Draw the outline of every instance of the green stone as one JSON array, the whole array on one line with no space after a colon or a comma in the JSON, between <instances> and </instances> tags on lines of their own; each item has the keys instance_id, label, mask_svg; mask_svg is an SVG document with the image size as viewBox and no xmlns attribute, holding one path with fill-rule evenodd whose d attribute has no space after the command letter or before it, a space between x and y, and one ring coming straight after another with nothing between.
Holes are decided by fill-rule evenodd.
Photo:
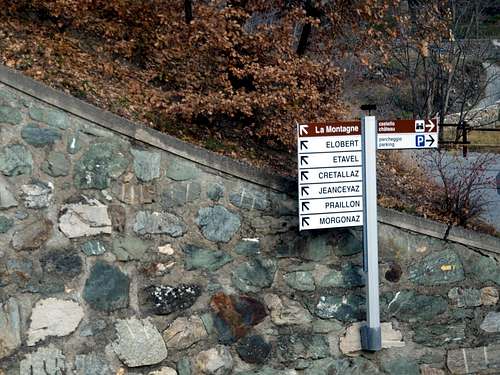
<instances>
[{"instance_id":1,"label":"green stone","mask_svg":"<svg viewBox=\"0 0 500 375\"><path fill-rule=\"evenodd\" d=\"M230 202L237 207L247 209L266 210L270 204L265 193L263 192L242 188L240 191L231 193L229 197Z\"/></svg>"},{"instance_id":2,"label":"green stone","mask_svg":"<svg viewBox=\"0 0 500 375\"><path fill-rule=\"evenodd\" d=\"M296 271L298 272L293 272L285 274L284 279L287 285L292 288L301 291L315 291L315 286L314 279L312 273L308 271Z\"/></svg>"},{"instance_id":3,"label":"green stone","mask_svg":"<svg viewBox=\"0 0 500 375\"><path fill-rule=\"evenodd\" d=\"M166 171L166 176L171 179L177 181L182 181L194 179L198 176L200 172L198 168L192 162L182 161L172 161Z\"/></svg>"},{"instance_id":4,"label":"green stone","mask_svg":"<svg viewBox=\"0 0 500 375\"><path fill-rule=\"evenodd\" d=\"M325 320L321 319L317 320L315 320L312 324L313 332L318 333L324 334L332 332L339 332L343 330L344 328L343 324L339 321L334 319Z\"/></svg>"},{"instance_id":5,"label":"green stone","mask_svg":"<svg viewBox=\"0 0 500 375\"><path fill-rule=\"evenodd\" d=\"M448 322L444 324L428 325L419 325L414 327L415 332L413 338L416 343L433 347L440 347L451 343L458 344L465 340L465 334L466 324L463 322Z\"/></svg>"},{"instance_id":6,"label":"green stone","mask_svg":"<svg viewBox=\"0 0 500 375\"><path fill-rule=\"evenodd\" d=\"M200 227L204 237L213 242L229 242L233 236L239 229L241 225L241 220L239 215L231 212L221 205L217 205L212 207L204 207L199 209L197 219L196 217L196 222Z\"/></svg>"},{"instance_id":7,"label":"green stone","mask_svg":"<svg viewBox=\"0 0 500 375\"><path fill-rule=\"evenodd\" d=\"M188 182L176 182L169 184L161 194L161 204L164 209L169 209L169 208L182 206L190 202L193 202L199 199L201 195L201 183L194 181L190 181Z\"/></svg>"},{"instance_id":8,"label":"green stone","mask_svg":"<svg viewBox=\"0 0 500 375\"><path fill-rule=\"evenodd\" d=\"M426 295L418 294L413 290L403 290L394 294L391 292L383 294L381 298L381 311L387 315L387 317L395 317L400 320L412 322L420 321L421 322L425 322L432 319L437 316L446 312L448 305L447 300L440 296Z\"/></svg>"},{"instance_id":9,"label":"green stone","mask_svg":"<svg viewBox=\"0 0 500 375\"><path fill-rule=\"evenodd\" d=\"M214 330L214 318L213 314L209 312L209 313L202 314L200 317L203 323L208 334L212 333Z\"/></svg>"},{"instance_id":10,"label":"green stone","mask_svg":"<svg viewBox=\"0 0 500 375\"><path fill-rule=\"evenodd\" d=\"M363 319L365 314L365 298L359 295L353 294L346 294L346 295L331 291L326 291L320 294L314 306L314 314L320 318L325 319L335 318L336 319L345 322L351 322Z\"/></svg>"},{"instance_id":11,"label":"green stone","mask_svg":"<svg viewBox=\"0 0 500 375\"><path fill-rule=\"evenodd\" d=\"M5 123L15 125L21 123L22 119L21 113L18 109L8 106L2 106L4 105L0 106L0 123Z\"/></svg>"},{"instance_id":12,"label":"green stone","mask_svg":"<svg viewBox=\"0 0 500 375\"><path fill-rule=\"evenodd\" d=\"M14 220L5 216L0 216L0 234L6 233L14 224Z\"/></svg>"},{"instance_id":13,"label":"green stone","mask_svg":"<svg viewBox=\"0 0 500 375\"><path fill-rule=\"evenodd\" d=\"M116 143L106 142L92 144L76 164L74 179L75 186L80 189L105 189L109 187L109 182L110 178L117 178L125 171L129 163L129 161Z\"/></svg>"},{"instance_id":14,"label":"green stone","mask_svg":"<svg viewBox=\"0 0 500 375\"><path fill-rule=\"evenodd\" d=\"M356 266L349 262L342 266L342 270L333 270L323 277L320 283L320 287L333 287L348 288L359 287L365 285L365 276L363 271L361 267Z\"/></svg>"},{"instance_id":15,"label":"green stone","mask_svg":"<svg viewBox=\"0 0 500 375\"><path fill-rule=\"evenodd\" d=\"M420 375L420 371L418 363L406 357L399 357L391 360L383 361L382 368L387 374L410 375Z\"/></svg>"},{"instance_id":16,"label":"green stone","mask_svg":"<svg viewBox=\"0 0 500 375\"><path fill-rule=\"evenodd\" d=\"M113 311L119 309L128 307L129 299L129 280L128 276L122 273L118 268L101 261L97 261L91 269L90 274L85 283L83 294L84 300L94 309L102 311Z\"/></svg>"},{"instance_id":17,"label":"green stone","mask_svg":"<svg viewBox=\"0 0 500 375\"><path fill-rule=\"evenodd\" d=\"M232 282L238 289L244 292L259 292L261 289L270 287L273 282L275 273L277 269L277 263L274 259L264 258L254 258L239 265L232 274Z\"/></svg>"},{"instance_id":18,"label":"green stone","mask_svg":"<svg viewBox=\"0 0 500 375\"><path fill-rule=\"evenodd\" d=\"M140 181L147 182L153 180L160 177L160 168L161 154L156 152L151 152L140 150L136 150L134 149L130 151L134 157L133 165L136 176Z\"/></svg>"},{"instance_id":19,"label":"green stone","mask_svg":"<svg viewBox=\"0 0 500 375\"><path fill-rule=\"evenodd\" d=\"M485 256L481 256L474 260L474 262L471 262L471 270L475 277L482 282L493 282L500 286L500 264L493 259Z\"/></svg>"},{"instance_id":20,"label":"green stone","mask_svg":"<svg viewBox=\"0 0 500 375\"><path fill-rule=\"evenodd\" d=\"M241 255L248 256L255 256L259 254L260 252L260 241L257 239L243 239L236 244L235 248L235 252Z\"/></svg>"},{"instance_id":21,"label":"green stone","mask_svg":"<svg viewBox=\"0 0 500 375\"><path fill-rule=\"evenodd\" d=\"M323 236L314 237L310 238L307 244L305 251L302 255L303 258L307 260L320 261L331 254L331 247L328 243L327 238Z\"/></svg>"},{"instance_id":22,"label":"green stone","mask_svg":"<svg viewBox=\"0 0 500 375\"><path fill-rule=\"evenodd\" d=\"M233 260L233 259L230 255L223 251L206 249L193 245L186 245L183 250L186 255L185 262L185 270L201 269L205 269L211 272L215 271Z\"/></svg>"},{"instance_id":23,"label":"green stone","mask_svg":"<svg viewBox=\"0 0 500 375\"><path fill-rule=\"evenodd\" d=\"M476 307L481 305L481 291L477 289L469 288L464 288L456 287L451 289L448 293L448 297L459 307Z\"/></svg>"},{"instance_id":24,"label":"green stone","mask_svg":"<svg viewBox=\"0 0 500 375\"><path fill-rule=\"evenodd\" d=\"M0 149L0 170L4 175L9 176L15 176L25 174L31 174L33 162L31 153L25 146L18 144L11 144L13 145L8 145Z\"/></svg>"},{"instance_id":25,"label":"green stone","mask_svg":"<svg viewBox=\"0 0 500 375\"><path fill-rule=\"evenodd\" d=\"M333 358L324 358L312 362L308 368L304 370L304 375L326 375L337 374L336 370L337 364L337 360Z\"/></svg>"},{"instance_id":26,"label":"green stone","mask_svg":"<svg viewBox=\"0 0 500 375\"><path fill-rule=\"evenodd\" d=\"M283 335L278 337L277 346L277 357L280 362L287 362L296 361L300 359L319 359L328 357L329 353L329 346L325 336L310 334L305 335L297 334L291 335Z\"/></svg>"},{"instance_id":27,"label":"green stone","mask_svg":"<svg viewBox=\"0 0 500 375\"><path fill-rule=\"evenodd\" d=\"M33 124L29 124L22 128L21 137L29 144L35 147L42 147L48 145L53 145L57 141L61 139L61 135L59 131L49 128L43 128L37 125Z\"/></svg>"},{"instance_id":28,"label":"green stone","mask_svg":"<svg viewBox=\"0 0 500 375\"><path fill-rule=\"evenodd\" d=\"M63 112L47 108L35 107L31 107L29 110L29 115L33 120L44 123L50 126L58 128L64 130L68 128L69 126L68 116Z\"/></svg>"},{"instance_id":29,"label":"green stone","mask_svg":"<svg viewBox=\"0 0 500 375\"><path fill-rule=\"evenodd\" d=\"M69 174L70 166L70 161L66 158L65 154L58 152L51 152L48 156L46 161L42 165L42 171L49 175L53 177L67 176Z\"/></svg>"},{"instance_id":30,"label":"green stone","mask_svg":"<svg viewBox=\"0 0 500 375\"><path fill-rule=\"evenodd\" d=\"M191 375L191 365L190 361L188 357L184 357L178 361L176 366L177 372L178 375Z\"/></svg>"},{"instance_id":31,"label":"green stone","mask_svg":"<svg viewBox=\"0 0 500 375\"><path fill-rule=\"evenodd\" d=\"M430 254L417 264L409 267L409 279L414 282L421 285L431 286L452 283L464 280L464 270L460 258L454 251L448 249L443 251Z\"/></svg>"},{"instance_id":32,"label":"green stone","mask_svg":"<svg viewBox=\"0 0 500 375\"><path fill-rule=\"evenodd\" d=\"M208 185L207 192L207 197L213 201L217 201L221 199L224 195L224 189L225 191L224 185L217 183L212 183Z\"/></svg>"},{"instance_id":33,"label":"green stone","mask_svg":"<svg viewBox=\"0 0 500 375\"><path fill-rule=\"evenodd\" d=\"M136 237L132 236L128 236L126 237L117 237L113 240L113 244L112 251L116 258L120 261L141 260L144 256L149 247L148 243Z\"/></svg>"},{"instance_id":34,"label":"green stone","mask_svg":"<svg viewBox=\"0 0 500 375\"><path fill-rule=\"evenodd\" d=\"M95 256L104 254L107 250L106 245L102 241L96 240L90 240L82 244L81 250L88 256Z\"/></svg>"},{"instance_id":35,"label":"green stone","mask_svg":"<svg viewBox=\"0 0 500 375\"><path fill-rule=\"evenodd\" d=\"M349 256L360 253L363 249L362 232L350 229L339 231L338 239L334 242L333 250L334 254L340 256Z\"/></svg>"}]
</instances>

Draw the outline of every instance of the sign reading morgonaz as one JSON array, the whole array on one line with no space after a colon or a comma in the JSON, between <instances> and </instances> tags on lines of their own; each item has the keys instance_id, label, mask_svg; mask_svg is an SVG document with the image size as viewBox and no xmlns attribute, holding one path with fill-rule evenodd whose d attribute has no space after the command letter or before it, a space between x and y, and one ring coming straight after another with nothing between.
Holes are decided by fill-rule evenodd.
<instances>
[{"instance_id":1,"label":"sign reading morgonaz","mask_svg":"<svg viewBox=\"0 0 500 375\"><path fill-rule=\"evenodd\" d=\"M363 225L362 179L361 132L361 125L359 121L342 121L344 122L302 124L298 126L299 200L299 224L300 230L326 228L357 226Z\"/></svg>"}]
</instances>

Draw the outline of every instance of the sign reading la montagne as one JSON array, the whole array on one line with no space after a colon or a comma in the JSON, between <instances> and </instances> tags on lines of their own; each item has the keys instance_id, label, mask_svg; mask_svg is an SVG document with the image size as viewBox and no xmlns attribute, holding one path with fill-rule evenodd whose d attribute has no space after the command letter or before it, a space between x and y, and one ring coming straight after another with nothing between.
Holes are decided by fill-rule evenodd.
<instances>
[{"instance_id":1,"label":"sign reading la montagne","mask_svg":"<svg viewBox=\"0 0 500 375\"><path fill-rule=\"evenodd\" d=\"M361 136L361 126L359 121L345 121L327 124L304 124L298 126L299 199L299 230L363 225L362 173Z\"/></svg>"}]
</instances>

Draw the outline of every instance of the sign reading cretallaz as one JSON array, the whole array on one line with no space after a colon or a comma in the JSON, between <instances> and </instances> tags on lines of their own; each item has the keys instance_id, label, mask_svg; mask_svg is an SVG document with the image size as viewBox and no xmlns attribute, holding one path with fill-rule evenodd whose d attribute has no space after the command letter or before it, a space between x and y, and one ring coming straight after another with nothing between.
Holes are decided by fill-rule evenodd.
<instances>
[{"instance_id":1,"label":"sign reading cretallaz","mask_svg":"<svg viewBox=\"0 0 500 375\"><path fill-rule=\"evenodd\" d=\"M394 120L386 121L382 120L378 121L377 138L377 149L381 150L386 149L407 149L434 148L438 148L438 131L437 120Z\"/></svg>"},{"instance_id":2,"label":"sign reading cretallaz","mask_svg":"<svg viewBox=\"0 0 500 375\"><path fill-rule=\"evenodd\" d=\"M341 227L358 226L363 225L362 157L361 126L360 121L345 121L330 123L315 123L298 125L298 134L299 226L300 230Z\"/></svg>"}]
</instances>

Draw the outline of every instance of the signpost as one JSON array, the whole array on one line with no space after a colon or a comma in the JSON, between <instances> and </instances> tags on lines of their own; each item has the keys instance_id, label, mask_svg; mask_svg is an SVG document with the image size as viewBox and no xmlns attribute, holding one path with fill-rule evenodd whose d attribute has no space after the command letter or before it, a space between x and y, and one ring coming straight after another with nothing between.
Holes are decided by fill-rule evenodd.
<instances>
[{"instance_id":1,"label":"signpost","mask_svg":"<svg viewBox=\"0 0 500 375\"><path fill-rule=\"evenodd\" d=\"M376 351L381 349L381 340L379 300L378 249L376 168L376 150L413 149L437 148L438 130L437 123L432 120L394 120L377 122L374 116L366 116L360 121L346 121L321 124L317 123L297 125L298 138L299 230L359 226L363 224L364 270L367 274L367 322L361 329L361 342L363 350Z\"/></svg>"}]
</instances>

